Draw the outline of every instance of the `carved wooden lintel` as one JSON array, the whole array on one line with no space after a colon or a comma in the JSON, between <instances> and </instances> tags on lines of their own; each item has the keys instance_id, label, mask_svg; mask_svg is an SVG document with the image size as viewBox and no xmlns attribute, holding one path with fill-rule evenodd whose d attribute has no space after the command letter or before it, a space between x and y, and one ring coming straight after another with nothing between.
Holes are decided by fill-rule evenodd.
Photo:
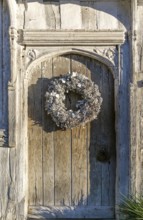
<instances>
[{"instance_id":1,"label":"carved wooden lintel","mask_svg":"<svg viewBox=\"0 0 143 220\"><path fill-rule=\"evenodd\" d=\"M112 31L104 30L106 31L63 31L65 30L59 31L55 31L35 30L28 30L22 29L24 30L19 30L19 35L18 40L19 44L23 45L32 46L40 46L44 45L55 46L84 46L109 45L119 45L123 43L125 39L124 32L120 30Z\"/></svg>"}]
</instances>

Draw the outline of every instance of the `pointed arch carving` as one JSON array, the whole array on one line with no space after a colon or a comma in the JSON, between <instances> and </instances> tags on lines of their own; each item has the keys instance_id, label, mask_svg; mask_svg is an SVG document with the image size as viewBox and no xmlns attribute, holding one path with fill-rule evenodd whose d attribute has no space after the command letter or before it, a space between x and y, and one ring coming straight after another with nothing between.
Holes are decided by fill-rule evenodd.
<instances>
[{"instance_id":1,"label":"pointed arch carving","mask_svg":"<svg viewBox=\"0 0 143 220\"><path fill-rule=\"evenodd\" d=\"M98 54L98 50L85 50L77 48L69 48L71 49L67 49L54 52L48 53L39 57L36 59L31 63L29 65L26 70L24 78L29 80L31 77L32 71L31 71L34 67L36 65L41 62L46 60L47 59L51 57L55 57L61 55L65 55L73 53L75 54L82 55L86 57L89 57L98 61L106 65L110 70L113 75L114 80L115 79L117 75L117 66L113 60L114 59L110 59L110 57L106 56L104 56L104 50L102 54L101 50ZM114 56L118 56L118 54L116 48L114 48Z\"/></svg>"}]
</instances>

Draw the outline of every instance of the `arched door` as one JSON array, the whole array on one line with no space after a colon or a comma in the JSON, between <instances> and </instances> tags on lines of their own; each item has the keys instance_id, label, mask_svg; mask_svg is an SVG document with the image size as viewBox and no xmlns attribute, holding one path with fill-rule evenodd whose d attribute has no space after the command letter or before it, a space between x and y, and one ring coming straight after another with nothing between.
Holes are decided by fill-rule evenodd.
<instances>
[{"instance_id":1,"label":"arched door","mask_svg":"<svg viewBox=\"0 0 143 220\"><path fill-rule=\"evenodd\" d=\"M29 146L29 215L33 220L35 216L51 218L114 218L115 195L116 157L115 130L114 97L114 83L112 74L105 65L91 58L74 54L52 57L46 60L35 67L32 72L32 77L29 83L28 103L29 125L28 123ZM53 77L65 74L72 71L84 74L93 80L98 85L103 98L102 108L97 120L92 121L84 127L80 126L71 130L69 129L65 131L58 129L50 117L46 114L44 106L45 104L45 96L48 80ZM67 98L67 104L73 108L78 97L74 94L70 94Z\"/></svg>"}]
</instances>

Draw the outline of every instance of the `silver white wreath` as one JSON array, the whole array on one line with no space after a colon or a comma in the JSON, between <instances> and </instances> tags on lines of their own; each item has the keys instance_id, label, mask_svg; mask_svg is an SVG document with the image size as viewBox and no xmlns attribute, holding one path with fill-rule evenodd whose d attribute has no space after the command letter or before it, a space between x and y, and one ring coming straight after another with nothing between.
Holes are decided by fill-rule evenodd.
<instances>
[{"instance_id":1,"label":"silver white wreath","mask_svg":"<svg viewBox=\"0 0 143 220\"><path fill-rule=\"evenodd\" d=\"M76 73L77 72L73 72L62 76L51 79L47 86L47 91L45 97L46 97L46 101L45 108L47 112L47 114L50 114L52 118L55 122L57 126L62 128L63 129L73 128L82 124L83 125L86 123L91 121L97 118L98 114L99 114L102 102L102 98L97 85L92 81L88 78L82 74ZM79 94L80 94L83 99L78 101L77 100L76 106L77 110L73 111L72 109L68 110L67 109L65 105L66 93L70 93L68 92L73 92Z\"/></svg>"}]
</instances>

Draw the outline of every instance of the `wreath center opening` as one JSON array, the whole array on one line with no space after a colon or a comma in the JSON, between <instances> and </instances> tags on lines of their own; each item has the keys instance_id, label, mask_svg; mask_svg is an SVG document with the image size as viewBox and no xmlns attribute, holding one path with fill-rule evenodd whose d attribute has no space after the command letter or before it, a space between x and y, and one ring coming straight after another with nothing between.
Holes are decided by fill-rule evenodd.
<instances>
[{"instance_id":1,"label":"wreath center opening","mask_svg":"<svg viewBox=\"0 0 143 220\"><path fill-rule=\"evenodd\" d=\"M81 94L77 94L77 93L73 91L69 91L68 93L65 93L65 106L67 110L71 110L76 111L79 109L78 104L80 102L84 99L83 98Z\"/></svg>"}]
</instances>

